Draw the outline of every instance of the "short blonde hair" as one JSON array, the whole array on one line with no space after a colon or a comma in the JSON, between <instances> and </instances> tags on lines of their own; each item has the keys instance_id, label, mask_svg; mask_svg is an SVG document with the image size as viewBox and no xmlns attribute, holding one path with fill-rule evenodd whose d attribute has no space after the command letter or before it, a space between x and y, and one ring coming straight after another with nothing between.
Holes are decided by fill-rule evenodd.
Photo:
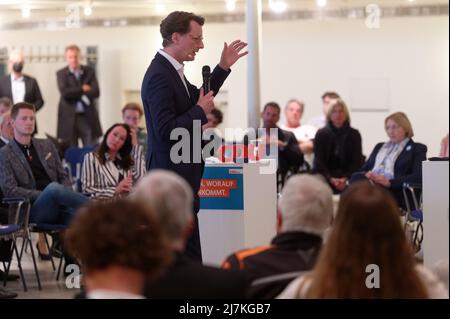
<instances>
[{"instance_id":1,"label":"short blonde hair","mask_svg":"<svg viewBox=\"0 0 450 319\"><path fill-rule=\"evenodd\" d=\"M350 114L348 108L346 104L341 98L337 98L333 104L330 107L326 116L327 122L329 122L331 118L331 114L335 109L337 107L342 107L346 117L346 121L350 124L351 120L350 119Z\"/></svg>"},{"instance_id":2,"label":"short blonde hair","mask_svg":"<svg viewBox=\"0 0 450 319\"><path fill-rule=\"evenodd\" d=\"M402 112L396 112L386 117L385 122L385 129L386 131L387 122L388 120L392 120L401 127L402 127L405 132L405 136L411 139L414 135L413 129L411 124L406 114Z\"/></svg>"}]
</instances>

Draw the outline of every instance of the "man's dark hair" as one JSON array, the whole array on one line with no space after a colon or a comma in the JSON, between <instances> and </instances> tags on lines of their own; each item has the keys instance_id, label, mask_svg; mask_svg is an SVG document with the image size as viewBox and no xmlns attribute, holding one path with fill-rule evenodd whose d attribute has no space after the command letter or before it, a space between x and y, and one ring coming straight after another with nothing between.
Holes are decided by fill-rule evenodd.
<instances>
[{"instance_id":1,"label":"man's dark hair","mask_svg":"<svg viewBox=\"0 0 450 319\"><path fill-rule=\"evenodd\" d=\"M217 120L217 125L223 122L223 112L220 110L215 108L210 112Z\"/></svg>"},{"instance_id":2,"label":"man's dark hair","mask_svg":"<svg viewBox=\"0 0 450 319\"><path fill-rule=\"evenodd\" d=\"M337 99L341 97L337 94L338 93L331 91L327 91L329 92L325 92L322 96L322 100L323 100L327 97L331 99Z\"/></svg>"},{"instance_id":3,"label":"man's dark hair","mask_svg":"<svg viewBox=\"0 0 450 319\"><path fill-rule=\"evenodd\" d=\"M21 108L22 109L28 109L34 111L32 112L36 112L35 106L32 104L24 102L20 102L13 105L11 111L11 118L15 120Z\"/></svg>"},{"instance_id":4,"label":"man's dark hair","mask_svg":"<svg viewBox=\"0 0 450 319\"><path fill-rule=\"evenodd\" d=\"M190 30L190 22L193 21L197 22L199 25L203 26L205 20L203 17L196 15L192 13L181 11L174 11L167 16L160 24L160 32L162 36L163 40L163 47L166 47L172 43L171 37L173 33L187 34Z\"/></svg>"},{"instance_id":5,"label":"man's dark hair","mask_svg":"<svg viewBox=\"0 0 450 319\"><path fill-rule=\"evenodd\" d=\"M278 103L274 102L269 102L267 103L266 103L263 109L263 113L268 107L271 107L277 109L279 115L281 113L281 109Z\"/></svg>"}]
</instances>

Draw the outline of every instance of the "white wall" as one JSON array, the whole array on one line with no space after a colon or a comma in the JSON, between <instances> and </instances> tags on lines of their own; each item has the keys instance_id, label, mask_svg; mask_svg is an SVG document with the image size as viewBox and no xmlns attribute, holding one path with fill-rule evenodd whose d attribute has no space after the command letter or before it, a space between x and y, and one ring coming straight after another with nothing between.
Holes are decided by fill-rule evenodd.
<instances>
[{"instance_id":1,"label":"white wall","mask_svg":"<svg viewBox=\"0 0 450 319\"><path fill-rule=\"evenodd\" d=\"M347 101L356 94L350 85L351 79L384 79L389 86L387 112L352 112L352 125L362 132L364 153L368 155L376 142L384 140L383 119L391 112L401 110L409 115L416 133L415 139L429 145L428 156L438 154L440 138L448 131L449 103L449 66L448 17L382 18L380 29L367 29L363 20L304 20L280 22L263 22L263 32L261 77L262 101L275 100L282 105L292 97L303 99L307 104L303 122L321 113L320 95L326 90L336 90ZM82 45L99 45L99 61L98 76L101 90L100 113L104 129L120 119L120 108L125 103L125 90L139 90L145 70L160 44L159 27L92 28L64 31L0 31L0 45L66 45L73 42ZM201 85L201 66L205 64L215 65L218 61L223 42L246 36L245 25L241 23L225 24L206 24L204 28L205 48L194 62L186 64L186 75L191 82ZM40 132L55 133L57 103L59 99L54 71L65 64L31 64L26 66L25 71L38 78L46 103L38 117ZM223 88L228 91L229 104L226 125L242 127L246 126L247 117L246 62L241 60L234 68ZM379 99L380 92L373 92L374 99ZM371 92L372 88L365 88L366 92ZM362 107L348 103L350 107Z\"/></svg>"}]
</instances>

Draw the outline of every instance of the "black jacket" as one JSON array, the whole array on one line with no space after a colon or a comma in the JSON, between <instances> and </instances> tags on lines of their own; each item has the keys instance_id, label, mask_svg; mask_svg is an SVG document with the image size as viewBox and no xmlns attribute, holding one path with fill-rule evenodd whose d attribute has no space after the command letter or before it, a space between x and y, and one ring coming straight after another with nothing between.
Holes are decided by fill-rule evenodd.
<instances>
[{"instance_id":1,"label":"black jacket","mask_svg":"<svg viewBox=\"0 0 450 319\"><path fill-rule=\"evenodd\" d=\"M160 278L150 281L145 285L144 294L145 298L160 299L240 299L245 298L245 292L249 282L246 276L240 272L220 269L203 265L192 260L180 253L177 253L174 262Z\"/></svg>"},{"instance_id":2,"label":"black jacket","mask_svg":"<svg viewBox=\"0 0 450 319\"><path fill-rule=\"evenodd\" d=\"M350 178L352 174L358 170L363 163L361 136L359 131L346 124L340 129L335 128L330 122L325 127L321 129L316 133L314 143L314 171L322 175L328 180L332 177L337 178L345 177Z\"/></svg>"},{"instance_id":3,"label":"black jacket","mask_svg":"<svg viewBox=\"0 0 450 319\"><path fill-rule=\"evenodd\" d=\"M248 296L252 298L263 298L268 299L276 297L294 279L304 272L312 269L315 263L322 245L322 240L319 236L298 231L281 233L274 238L270 245L249 249L242 250L235 253L228 257L222 265L224 269L242 270L252 281L252 283L248 290Z\"/></svg>"}]
</instances>

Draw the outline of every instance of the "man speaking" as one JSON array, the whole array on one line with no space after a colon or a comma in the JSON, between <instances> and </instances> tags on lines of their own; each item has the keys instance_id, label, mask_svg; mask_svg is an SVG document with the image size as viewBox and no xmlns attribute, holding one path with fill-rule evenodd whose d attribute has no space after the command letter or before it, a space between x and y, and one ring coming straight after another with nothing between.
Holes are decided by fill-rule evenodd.
<instances>
[{"instance_id":1,"label":"man speaking","mask_svg":"<svg viewBox=\"0 0 450 319\"><path fill-rule=\"evenodd\" d=\"M163 49L159 50L148 68L143 81L141 92L145 112L148 135L147 170L156 169L165 169L173 171L183 177L191 186L195 195L193 208L195 217L192 233L186 248L187 255L194 259L201 261L201 253L197 214L199 210L199 200L198 193L202 176L204 165L201 155L201 147L195 149L194 145L201 145L201 141L195 141L194 127L200 126L207 123L207 115L214 107L213 99L231 71L230 68L234 63L249 52L240 52L248 45L238 39L229 44L224 43L219 64L214 68L210 78L210 91L203 95L203 87L199 90L186 79L183 74L184 62L194 60L198 51L204 48L202 33L204 18L188 12L176 11L169 14L160 24L160 30L163 40ZM189 150L188 161L179 162L171 158L171 147L181 141L181 137L171 140L171 132L179 128L189 131L189 144L180 151Z\"/></svg>"}]
</instances>

